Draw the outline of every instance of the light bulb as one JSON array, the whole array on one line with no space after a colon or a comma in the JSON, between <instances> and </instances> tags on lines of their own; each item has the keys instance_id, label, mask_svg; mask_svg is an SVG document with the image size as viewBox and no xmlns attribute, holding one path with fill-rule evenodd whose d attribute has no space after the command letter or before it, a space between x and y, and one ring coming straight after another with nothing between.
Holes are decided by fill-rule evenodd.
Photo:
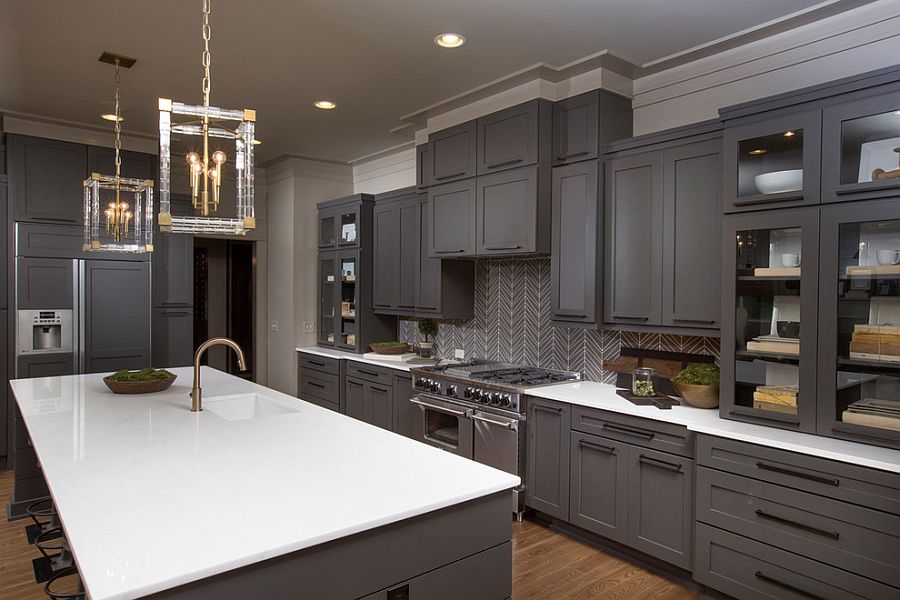
<instances>
[{"instance_id":1,"label":"light bulb","mask_svg":"<svg viewBox=\"0 0 900 600\"><path fill-rule=\"evenodd\" d=\"M195 152L189 152L186 156L186 162L192 165L195 164L200 161L199 160L199 154Z\"/></svg>"},{"instance_id":2,"label":"light bulb","mask_svg":"<svg viewBox=\"0 0 900 600\"><path fill-rule=\"evenodd\" d=\"M210 179L214 180L217 178L218 174L216 170L211 168L208 172L208 175Z\"/></svg>"},{"instance_id":3,"label":"light bulb","mask_svg":"<svg viewBox=\"0 0 900 600\"><path fill-rule=\"evenodd\" d=\"M202 163L198 161L196 162L192 162L191 164L191 168L194 173L199 173L203 171L204 167Z\"/></svg>"},{"instance_id":4,"label":"light bulb","mask_svg":"<svg viewBox=\"0 0 900 600\"><path fill-rule=\"evenodd\" d=\"M226 156L224 152L220 150L218 150L213 153L212 158L213 162L220 165L226 162Z\"/></svg>"}]
</instances>

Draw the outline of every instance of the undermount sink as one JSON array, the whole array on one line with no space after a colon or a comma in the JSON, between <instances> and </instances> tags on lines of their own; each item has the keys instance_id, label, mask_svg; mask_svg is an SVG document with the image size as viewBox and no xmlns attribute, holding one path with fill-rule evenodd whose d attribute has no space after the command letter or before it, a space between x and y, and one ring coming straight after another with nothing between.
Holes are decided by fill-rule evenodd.
<instances>
[{"instance_id":1,"label":"undermount sink","mask_svg":"<svg viewBox=\"0 0 900 600\"><path fill-rule=\"evenodd\" d=\"M299 411L274 401L264 396L254 393L208 397L203 399L203 409L229 421L235 421L255 419L269 417Z\"/></svg>"}]
</instances>

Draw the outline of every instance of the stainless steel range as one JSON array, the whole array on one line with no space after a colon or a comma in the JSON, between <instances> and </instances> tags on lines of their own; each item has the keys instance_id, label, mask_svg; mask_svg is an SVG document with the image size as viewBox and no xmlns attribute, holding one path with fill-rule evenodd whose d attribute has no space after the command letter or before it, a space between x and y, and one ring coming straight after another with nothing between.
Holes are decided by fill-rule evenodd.
<instances>
[{"instance_id":1,"label":"stainless steel range","mask_svg":"<svg viewBox=\"0 0 900 600\"><path fill-rule=\"evenodd\" d=\"M406 435L428 444L520 476L523 483L514 494L513 511L520 520L523 508L525 480L524 456L526 417L525 397L529 388L581 379L579 373L553 370L503 363L477 360L463 363L445 364L411 369L416 396L410 398L407 405L401 408L400 425Z\"/></svg>"}]
</instances>

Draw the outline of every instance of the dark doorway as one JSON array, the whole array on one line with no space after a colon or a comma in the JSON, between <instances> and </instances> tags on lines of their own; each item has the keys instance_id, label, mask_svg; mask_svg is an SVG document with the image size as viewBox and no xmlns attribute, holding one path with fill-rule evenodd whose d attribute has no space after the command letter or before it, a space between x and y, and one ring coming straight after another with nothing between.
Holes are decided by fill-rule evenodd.
<instances>
[{"instance_id":1,"label":"dark doorway","mask_svg":"<svg viewBox=\"0 0 900 600\"><path fill-rule=\"evenodd\" d=\"M228 372L250 380L254 380L254 323L254 242L228 240L227 244L228 266L228 326L229 336L237 342L244 351L248 369L244 372L240 372L234 352L229 354L230 358Z\"/></svg>"}]
</instances>

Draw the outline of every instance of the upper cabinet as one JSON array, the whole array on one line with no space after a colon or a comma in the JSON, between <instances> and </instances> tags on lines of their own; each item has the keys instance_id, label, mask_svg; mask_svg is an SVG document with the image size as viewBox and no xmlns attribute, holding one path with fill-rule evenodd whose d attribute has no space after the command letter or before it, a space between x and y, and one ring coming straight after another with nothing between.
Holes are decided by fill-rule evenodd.
<instances>
[{"instance_id":1,"label":"upper cabinet","mask_svg":"<svg viewBox=\"0 0 900 600\"><path fill-rule=\"evenodd\" d=\"M506 169L534 164L548 157L551 126L551 103L546 100L534 100L492 114L477 120L477 175L483 175L493 173Z\"/></svg>"},{"instance_id":2,"label":"upper cabinet","mask_svg":"<svg viewBox=\"0 0 900 600\"><path fill-rule=\"evenodd\" d=\"M429 256L437 258L452 258L475 255L476 188L474 179L467 180L431 187L428 191L428 211L427 234L429 242Z\"/></svg>"},{"instance_id":3,"label":"upper cabinet","mask_svg":"<svg viewBox=\"0 0 900 600\"><path fill-rule=\"evenodd\" d=\"M320 206L318 214L318 246L320 250L360 247L362 232L362 221L360 212L363 205L360 200L366 199L371 200L372 196L364 194L358 194L347 199L343 202L331 203L327 206Z\"/></svg>"},{"instance_id":4,"label":"upper cabinet","mask_svg":"<svg viewBox=\"0 0 900 600\"><path fill-rule=\"evenodd\" d=\"M438 132L429 136L427 155L430 167L428 175L431 186L476 176L476 121L471 121Z\"/></svg>"},{"instance_id":5,"label":"upper cabinet","mask_svg":"<svg viewBox=\"0 0 900 600\"><path fill-rule=\"evenodd\" d=\"M15 217L17 221L26 221L71 224L83 224L83 182L87 175L87 146L68 142L14 135L9 135L9 186L15 202Z\"/></svg>"},{"instance_id":6,"label":"upper cabinet","mask_svg":"<svg viewBox=\"0 0 900 600\"><path fill-rule=\"evenodd\" d=\"M157 157L153 155L124 150L121 154L121 177L157 181L156 169ZM89 173L95 172L110 176L115 174L115 150L110 148L91 146L87 148L88 168Z\"/></svg>"},{"instance_id":7,"label":"upper cabinet","mask_svg":"<svg viewBox=\"0 0 900 600\"><path fill-rule=\"evenodd\" d=\"M890 197L900 193L900 89L826 108L823 115L822 200L827 202Z\"/></svg>"},{"instance_id":8,"label":"upper cabinet","mask_svg":"<svg viewBox=\"0 0 900 600\"><path fill-rule=\"evenodd\" d=\"M550 200L550 170L548 166L534 165L478 177L476 183L476 252L479 256L544 253L549 252Z\"/></svg>"},{"instance_id":9,"label":"upper cabinet","mask_svg":"<svg viewBox=\"0 0 900 600\"><path fill-rule=\"evenodd\" d=\"M735 212L777 207L790 207L819 204L820 198L821 110L808 110L759 119L742 125L726 127L724 134L724 212Z\"/></svg>"},{"instance_id":10,"label":"upper cabinet","mask_svg":"<svg viewBox=\"0 0 900 600\"><path fill-rule=\"evenodd\" d=\"M553 166L557 166L597 158L607 143L629 137L632 133L631 100L606 91L596 90L556 102L553 106L552 122L552 141L551 152Z\"/></svg>"},{"instance_id":11,"label":"upper cabinet","mask_svg":"<svg viewBox=\"0 0 900 600\"><path fill-rule=\"evenodd\" d=\"M427 143L416 146L416 187L421 190L430 185L430 168L428 144Z\"/></svg>"}]
</instances>

